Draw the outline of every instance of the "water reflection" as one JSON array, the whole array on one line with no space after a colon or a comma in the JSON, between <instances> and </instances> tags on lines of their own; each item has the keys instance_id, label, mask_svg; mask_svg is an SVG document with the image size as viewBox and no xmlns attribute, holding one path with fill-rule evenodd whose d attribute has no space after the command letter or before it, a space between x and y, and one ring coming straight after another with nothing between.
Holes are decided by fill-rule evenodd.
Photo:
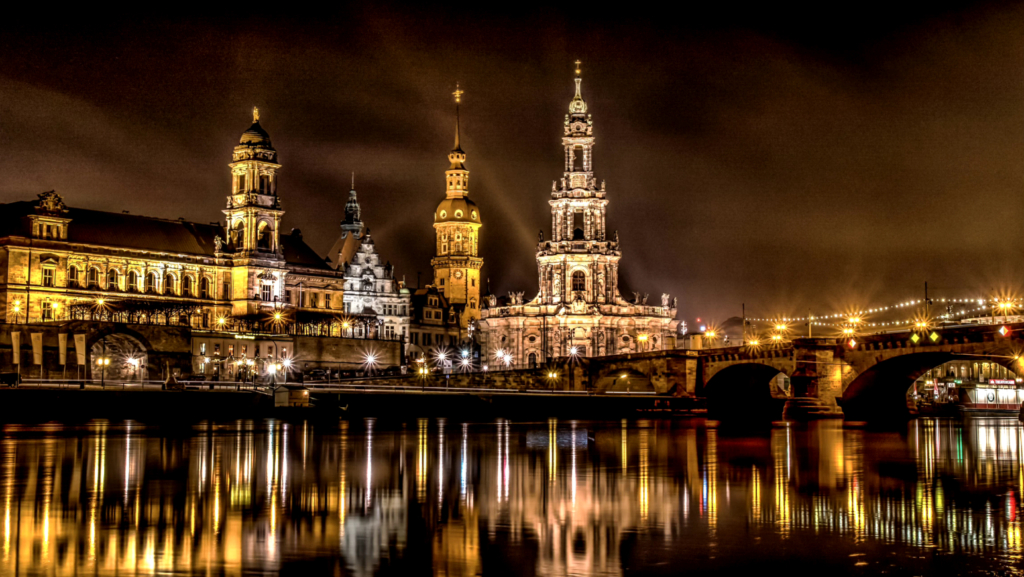
<instances>
[{"instance_id":1,"label":"water reflection","mask_svg":"<svg viewBox=\"0 0 1024 577\"><path fill-rule=\"evenodd\" d=\"M955 558L957 569L1016 565L1021 560L1021 428L1014 420L916 420L899 433L844 429L836 423L776 428L761 434L737 434L683 421L476 423L423 419L405 425L368 420L332 424L278 421L203 423L187 434L149 429L138 423L91 423L86 426L6 427L0 440L0 502L3 518L0 575L221 574L272 573L295 566L307 573L476 575L480 574L615 575L648 569L685 568L691 572L718 571L797 554L837 568L927 570Z\"/></svg>"}]
</instances>

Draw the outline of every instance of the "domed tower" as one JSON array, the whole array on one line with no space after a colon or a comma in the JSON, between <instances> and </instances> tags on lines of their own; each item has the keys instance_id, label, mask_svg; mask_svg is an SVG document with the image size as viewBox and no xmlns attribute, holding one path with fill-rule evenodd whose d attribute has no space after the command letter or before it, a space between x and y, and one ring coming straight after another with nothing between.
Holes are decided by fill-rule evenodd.
<instances>
[{"instance_id":1,"label":"domed tower","mask_svg":"<svg viewBox=\"0 0 1024 577\"><path fill-rule=\"evenodd\" d=\"M236 253L280 253L279 232L280 221L283 214L277 194L277 172L281 167L277 162L277 152L273 147L268 133L260 125L258 109L253 108L253 123L241 136L239 145L234 148L232 161L229 165L232 173L232 191L228 197L227 208L224 212L227 218L226 236L228 247Z\"/></svg>"},{"instance_id":2,"label":"domed tower","mask_svg":"<svg viewBox=\"0 0 1024 577\"><path fill-rule=\"evenodd\" d=\"M230 165L232 176L232 190L227 199L225 230L225 240L217 247L220 253L231 258L233 262L230 284L230 298L232 302L232 314L239 316L254 314L274 302L283 301L285 293L286 266L279 230L283 213L277 193L277 172L281 166L277 162L277 154L267 133L260 124L258 109L253 108L253 124L242 134L238 145L234 148Z\"/></svg>"},{"instance_id":3,"label":"domed tower","mask_svg":"<svg viewBox=\"0 0 1024 577\"><path fill-rule=\"evenodd\" d=\"M460 322L464 327L480 316L480 270L483 263L478 251L479 230L482 224L481 215L475 203L468 198L469 171L463 166L467 156L460 146L459 119L459 106L463 92L459 88L454 92L456 107L456 131L454 147L448 156L450 166L446 173L446 197L438 206L434 214L434 225L436 237L436 256L431 262L434 272L434 284L445 296L451 304L466 305Z\"/></svg>"}]
</instances>

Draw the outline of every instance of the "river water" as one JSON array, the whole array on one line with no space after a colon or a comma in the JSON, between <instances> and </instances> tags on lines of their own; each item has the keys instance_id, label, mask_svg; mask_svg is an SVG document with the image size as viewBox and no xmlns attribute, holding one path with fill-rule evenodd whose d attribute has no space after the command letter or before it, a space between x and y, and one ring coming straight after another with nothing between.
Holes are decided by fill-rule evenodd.
<instances>
[{"instance_id":1,"label":"river water","mask_svg":"<svg viewBox=\"0 0 1024 577\"><path fill-rule=\"evenodd\" d=\"M853 429L834 422L739 432L697 421L586 421L486 422L428 419L403 423L359 419L349 422L239 421L150 428L140 423L95 421L76 425L6 425L0 438L0 575L15 575L616 575L786 571L790 574L1019 574L1022 570L1021 502L1023 430L1014 419L916 420L894 432Z\"/></svg>"}]
</instances>

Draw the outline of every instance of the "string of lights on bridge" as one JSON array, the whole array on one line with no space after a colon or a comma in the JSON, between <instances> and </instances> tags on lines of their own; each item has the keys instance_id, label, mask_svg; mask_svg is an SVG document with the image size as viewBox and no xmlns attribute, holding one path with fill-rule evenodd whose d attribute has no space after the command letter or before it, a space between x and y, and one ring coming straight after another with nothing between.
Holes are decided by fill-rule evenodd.
<instances>
[{"instance_id":1,"label":"string of lights on bridge","mask_svg":"<svg viewBox=\"0 0 1024 577\"><path fill-rule=\"evenodd\" d=\"M810 322L812 326L845 326L852 324L863 326L878 327L911 325L921 322L921 315L908 319L888 321L866 321L865 316L905 309L926 304L924 298L890 305L863 309L851 312L845 312L799 317L791 317L779 316L771 318L747 318L747 322L767 322L775 325L798 322ZM946 313L935 317L937 319L951 319L955 317L962 317L976 312L1001 309L1005 314L1020 307L1022 303L1013 299L953 298L931 298L931 304L943 305L966 304L976 304L972 308L959 311L955 314Z\"/></svg>"}]
</instances>

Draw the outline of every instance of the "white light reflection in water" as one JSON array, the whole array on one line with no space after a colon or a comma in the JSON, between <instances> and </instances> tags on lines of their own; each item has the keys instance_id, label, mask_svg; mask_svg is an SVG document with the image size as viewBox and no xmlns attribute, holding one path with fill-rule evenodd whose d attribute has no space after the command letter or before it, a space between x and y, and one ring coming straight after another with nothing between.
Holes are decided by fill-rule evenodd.
<instances>
[{"instance_id":1,"label":"white light reflection in water","mask_svg":"<svg viewBox=\"0 0 1024 577\"><path fill-rule=\"evenodd\" d=\"M437 463L438 475L438 503L439 507L443 504L444 482L444 471L445 467L444 452L444 437L445 419L438 419L438 459Z\"/></svg>"},{"instance_id":2,"label":"white light reflection in water","mask_svg":"<svg viewBox=\"0 0 1024 577\"><path fill-rule=\"evenodd\" d=\"M374 419L366 419L366 449L367 453L366 460L366 476L365 485L364 512L368 512L371 506L372 500L372 461L373 439L373 431Z\"/></svg>"},{"instance_id":3,"label":"white light reflection in water","mask_svg":"<svg viewBox=\"0 0 1024 577\"><path fill-rule=\"evenodd\" d=\"M468 423L462 423L462 436L460 458L460 501L465 502L467 493L467 463L468 427Z\"/></svg>"}]
</instances>

